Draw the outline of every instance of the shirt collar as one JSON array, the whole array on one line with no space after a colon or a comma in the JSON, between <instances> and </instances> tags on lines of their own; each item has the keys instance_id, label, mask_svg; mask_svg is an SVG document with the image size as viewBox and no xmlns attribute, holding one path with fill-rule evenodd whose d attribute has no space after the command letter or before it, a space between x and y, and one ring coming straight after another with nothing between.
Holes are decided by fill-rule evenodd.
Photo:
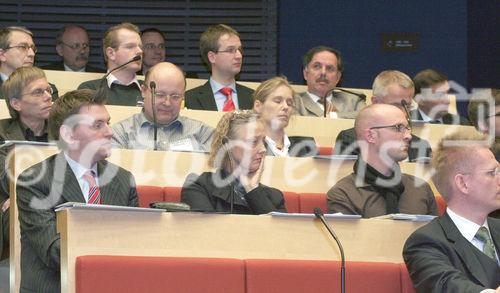
<instances>
[{"instance_id":1,"label":"shirt collar","mask_svg":"<svg viewBox=\"0 0 500 293\"><path fill-rule=\"evenodd\" d=\"M64 63L64 65L63 63L65 71L78 72L85 72L85 67L81 68L82 69L76 70L76 71L69 67Z\"/></svg>"},{"instance_id":2,"label":"shirt collar","mask_svg":"<svg viewBox=\"0 0 500 293\"><path fill-rule=\"evenodd\" d=\"M442 118L436 119L434 119L427 115L419 108L418 107L418 111L419 111L423 121L425 122L438 121L442 123Z\"/></svg>"},{"instance_id":3,"label":"shirt collar","mask_svg":"<svg viewBox=\"0 0 500 293\"><path fill-rule=\"evenodd\" d=\"M90 170L93 171L96 176L98 175L97 172L97 163L93 165L90 169L88 169L76 161L71 158L65 151L64 155L70 167L78 180L80 180L86 172Z\"/></svg>"},{"instance_id":4,"label":"shirt collar","mask_svg":"<svg viewBox=\"0 0 500 293\"><path fill-rule=\"evenodd\" d=\"M135 76L133 80L127 84L122 83L121 81L112 74L109 74L107 77L107 83L109 88L111 88L111 85L114 83L127 86L131 85L131 84L135 83L139 89L141 88L140 84L137 79L137 76Z\"/></svg>"},{"instance_id":5,"label":"shirt collar","mask_svg":"<svg viewBox=\"0 0 500 293\"><path fill-rule=\"evenodd\" d=\"M218 92L224 87L229 87L231 88L233 93L237 93L236 88L236 84L233 80L233 83L227 86L221 84L216 81L210 77L210 79L209 81L214 94Z\"/></svg>"},{"instance_id":6,"label":"shirt collar","mask_svg":"<svg viewBox=\"0 0 500 293\"><path fill-rule=\"evenodd\" d=\"M277 143L271 138L267 136L265 138L266 143L267 143L274 155L279 156L288 156L290 144L291 144L289 139L287 135L285 133L284 138L284 145L282 149L281 150L277 148Z\"/></svg>"},{"instance_id":7,"label":"shirt collar","mask_svg":"<svg viewBox=\"0 0 500 293\"><path fill-rule=\"evenodd\" d=\"M454 212L448 207L446 210L447 213L450 217L464 238L465 238L470 242L473 240L477 232L481 226L459 215ZM487 221L487 219L483 225L481 225L489 229Z\"/></svg>"},{"instance_id":8,"label":"shirt collar","mask_svg":"<svg viewBox=\"0 0 500 293\"><path fill-rule=\"evenodd\" d=\"M308 91L307 90L308 95L313 99L313 101L319 104L321 99L320 97ZM332 93L330 93L326 98L327 100L331 102L332 100Z\"/></svg>"},{"instance_id":9,"label":"shirt collar","mask_svg":"<svg viewBox=\"0 0 500 293\"><path fill-rule=\"evenodd\" d=\"M1 72L0 73L0 79L1 77L2 81L5 81L10 77L5 74Z\"/></svg>"}]
</instances>

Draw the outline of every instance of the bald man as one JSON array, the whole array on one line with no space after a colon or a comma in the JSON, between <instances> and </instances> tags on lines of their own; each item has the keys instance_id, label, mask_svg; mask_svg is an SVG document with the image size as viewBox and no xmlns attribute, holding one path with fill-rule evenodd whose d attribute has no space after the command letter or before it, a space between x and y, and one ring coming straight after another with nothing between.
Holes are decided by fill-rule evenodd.
<instances>
[{"instance_id":1,"label":"bald man","mask_svg":"<svg viewBox=\"0 0 500 293\"><path fill-rule=\"evenodd\" d=\"M357 214L367 218L396 213L421 214L437 215L437 208L433 193L426 182L411 175L401 173L398 162L407 159L411 138L411 129L408 124L405 114L401 109L392 105L384 104L373 104L361 110L355 121L355 131L360 153L352 174L343 178L327 192L327 201L329 212L341 212L345 214Z\"/></svg>"},{"instance_id":2,"label":"bald man","mask_svg":"<svg viewBox=\"0 0 500 293\"><path fill-rule=\"evenodd\" d=\"M145 76L145 82L141 87L141 92L144 99L144 107L142 112L118 123L113 126L113 143L115 147L131 149L155 149L154 136L154 118L156 115L157 131L157 138L156 149L160 150L183 151L209 151L214 129L200 121L184 117L179 115L182 102L184 98L186 83L183 71L177 66L168 62L161 62L151 68ZM152 99L153 91L151 87L152 83L156 84L154 106Z\"/></svg>"}]
</instances>

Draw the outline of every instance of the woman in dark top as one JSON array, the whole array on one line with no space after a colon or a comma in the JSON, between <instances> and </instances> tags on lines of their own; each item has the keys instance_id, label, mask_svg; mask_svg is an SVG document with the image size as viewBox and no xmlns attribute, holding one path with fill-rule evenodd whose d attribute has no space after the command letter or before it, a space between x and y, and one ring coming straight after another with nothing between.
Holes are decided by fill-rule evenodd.
<instances>
[{"instance_id":1,"label":"woman in dark top","mask_svg":"<svg viewBox=\"0 0 500 293\"><path fill-rule=\"evenodd\" d=\"M265 140L267 155L287 157L286 156L298 157L313 156L317 154L316 143L312 137L296 136L286 136L285 129L288 125L291 117L294 111L294 98L295 92L286 79L282 77L275 77L261 83L254 93L254 111L260 114L266 134Z\"/></svg>"},{"instance_id":2,"label":"woman in dark top","mask_svg":"<svg viewBox=\"0 0 500 293\"><path fill-rule=\"evenodd\" d=\"M225 212L241 214L263 214L275 211L286 212L283 195L279 190L260 184L266 150L264 146L264 130L258 116L251 111L239 111L228 113L223 116L216 127L208 163L211 167L215 168L215 172L206 172L200 175L192 174L188 175L181 192L181 198L182 202L189 204L194 211L216 212Z\"/></svg>"}]
</instances>

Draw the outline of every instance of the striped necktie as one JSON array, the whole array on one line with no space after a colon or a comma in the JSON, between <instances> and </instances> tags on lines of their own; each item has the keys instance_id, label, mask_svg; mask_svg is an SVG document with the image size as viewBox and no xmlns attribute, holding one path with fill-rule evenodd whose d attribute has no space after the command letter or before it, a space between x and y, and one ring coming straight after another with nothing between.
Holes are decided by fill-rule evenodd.
<instances>
[{"instance_id":1,"label":"striped necktie","mask_svg":"<svg viewBox=\"0 0 500 293\"><path fill-rule=\"evenodd\" d=\"M88 201L89 204L99 204L101 203L100 190L98 185L96 184L94 172L92 171L87 171L83 176L84 180L88 183L89 186Z\"/></svg>"}]
</instances>

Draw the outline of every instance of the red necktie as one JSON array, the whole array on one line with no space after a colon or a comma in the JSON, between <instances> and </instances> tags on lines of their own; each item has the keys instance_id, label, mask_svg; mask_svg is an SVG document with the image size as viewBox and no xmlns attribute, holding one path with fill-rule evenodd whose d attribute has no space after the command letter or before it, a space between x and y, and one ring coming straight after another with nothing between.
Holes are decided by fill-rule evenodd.
<instances>
[{"instance_id":1,"label":"red necktie","mask_svg":"<svg viewBox=\"0 0 500 293\"><path fill-rule=\"evenodd\" d=\"M232 89L229 87L224 87L220 89L220 92L227 97L223 107L223 111L226 112L235 110L235 106L232 99Z\"/></svg>"},{"instance_id":2,"label":"red necktie","mask_svg":"<svg viewBox=\"0 0 500 293\"><path fill-rule=\"evenodd\" d=\"M86 180L89 185L88 202L90 204L101 204L100 191L99 187L96 183L93 172L91 171L87 171L83 176L84 180Z\"/></svg>"}]
</instances>

